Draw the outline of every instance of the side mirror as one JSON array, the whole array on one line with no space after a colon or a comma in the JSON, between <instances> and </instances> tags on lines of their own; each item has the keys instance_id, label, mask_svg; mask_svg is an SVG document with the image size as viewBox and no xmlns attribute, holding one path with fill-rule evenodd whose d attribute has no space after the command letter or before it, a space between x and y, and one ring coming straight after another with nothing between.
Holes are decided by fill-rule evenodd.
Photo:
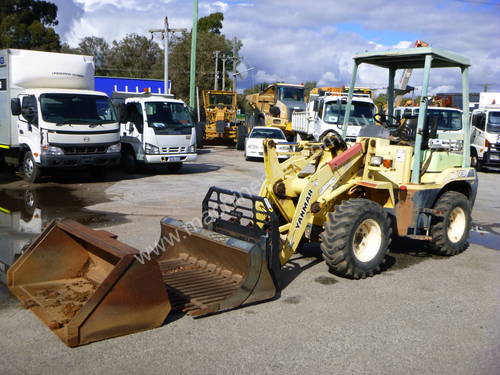
<instances>
[{"instance_id":1,"label":"side mirror","mask_svg":"<svg viewBox=\"0 0 500 375\"><path fill-rule=\"evenodd\" d=\"M318 110L319 105L317 100L315 100L313 104L313 111L317 112Z\"/></svg>"},{"instance_id":2,"label":"side mirror","mask_svg":"<svg viewBox=\"0 0 500 375\"><path fill-rule=\"evenodd\" d=\"M131 123L130 123L128 128L128 132L131 133L132 133L134 129L134 125Z\"/></svg>"},{"instance_id":3,"label":"side mirror","mask_svg":"<svg viewBox=\"0 0 500 375\"><path fill-rule=\"evenodd\" d=\"M126 105L123 103L119 103L116 108L117 108L118 115L118 119L120 123L126 123L127 121L127 112Z\"/></svg>"},{"instance_id":4,"label":"side mirror","mask_svg":"<svg viewBox=\"0 0 500 375\"><path fill-rule=\"evenodd\" d=\"M21 103L19 98L12 98L11 101L11 112L13 116L19 116L21 113Z\"/></svg>"},{"instance_id":5,"label":"side mirror","mask_svg":"<svg viewBox=\"0 0 500 375\"><path fill-rule=\"evenodd\" d=\"M36 110L32 107L27 107L22 113L23 116L29 124L36 125L34 126L38 125L38 118Z\"/></svg>"}]
</instances>

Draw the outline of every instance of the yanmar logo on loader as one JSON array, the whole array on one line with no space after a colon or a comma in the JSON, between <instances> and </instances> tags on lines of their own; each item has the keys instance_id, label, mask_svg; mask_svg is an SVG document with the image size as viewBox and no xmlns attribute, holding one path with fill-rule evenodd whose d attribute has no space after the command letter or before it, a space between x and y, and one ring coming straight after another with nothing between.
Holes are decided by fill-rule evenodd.
<instances>
[{"instance_id":1,"label":"yanmar logo on loader","mask_svg":"<svg viewBox=\"0 0 500 375\"><path fill-rule=\"evenodd\" d=\"M300 228L301 225L304 217L307 212L308 207L314 191L310 190L307 193L304 204L300 211L296 226L295 228L297 229Z\"/></svg>"}]
</instances>

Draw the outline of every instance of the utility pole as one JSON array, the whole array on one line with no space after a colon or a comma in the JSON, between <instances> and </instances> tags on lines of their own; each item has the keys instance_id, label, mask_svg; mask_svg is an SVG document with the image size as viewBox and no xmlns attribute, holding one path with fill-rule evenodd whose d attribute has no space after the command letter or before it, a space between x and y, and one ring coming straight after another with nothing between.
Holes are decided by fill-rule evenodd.
<instances>
[{"instance_id":1,"label":"utility pole","mask_svg":"<svg viewBox=\"0 0 500 375\"><path fill-rule=\"evenodd\" d=\"M196 74L196 57L197 35L198 9L198 0L193 0L193 23L191 37L191 50L190 73L190 96L189 105L193 110L195 106L195 90L196 82L195 84L196 78L195 80Z\"/></svg>"},{"instance_id":2,"label":"utility pole","mask_svg":"<svg viewBox=\"0 0 500 375\"><path fill-rule=\"evenodd\" d=\"M214 90L218 90L218 65L219 55L220 51L214 51L215 61L215 68L214 85Z\"/></svg>"},{"instance_id":3,"label":"utility pole","mask_svg":"<svg viewBox=\"0 0 500 375\"><path fill-rule=\"evenodd\" d=\"M164 29L153 29L149 30L153 37L154 33L161 33L162 37L164 41L164 94L171 94L168 86L168 61L169 39L169 33L180 32L186 31L186 29L176 28L169 28L168 21L168 17L164 17Z\"/></svg>"},{"instance_id":4,"label":"utility pole","mask_svg":"<svg viewBox=\"0 0 500 375\"><path fill-rule=\"evenodd\" d=\"M223 68L222 71L222 90L225 90L225 82L226 68L226 64L227 56L224 54L222 57Z\"/></svg>"},{"instance_id":5,"label":"utility pole","mask_svg":"<svg viewBox=\"0 0 500 375\"><path fill-rule=\"evenodd\" d=\"M237 49L236 47L237 41L236 37L234 37L233 44L233 58L232 56L233 64L233 78L232 76L233 84L233 91L236 92L237 86L236 87L237 81L237 73L236 66L238 62Z\"/></svg>"}]
</instances>

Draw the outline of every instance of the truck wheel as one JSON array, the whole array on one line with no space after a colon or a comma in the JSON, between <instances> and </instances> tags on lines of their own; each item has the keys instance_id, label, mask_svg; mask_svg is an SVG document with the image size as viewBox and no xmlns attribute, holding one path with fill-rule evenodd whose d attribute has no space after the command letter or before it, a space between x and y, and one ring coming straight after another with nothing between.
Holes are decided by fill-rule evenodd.
<instances>
[{"instance_id":1,"label":"truck wheel","mask_svg":"<svg viewBox=\"0 0 500 375\"><path fill-rule=\"evenodd\" d=\"M478 172L482 170L482 165L481 161L477 155L476 151L474 149L474 152L471 152L471 167L475 168Z\"/></svg>"},{"instance_id":2,"label":"truck wheel","mask_svg":"<svg viewBox=\"0 0 500 375\"><path fill-rule=\"evenodd\" d=\"M239 150L244 150L245 146L245 140L247 135L246 130L246 128L244 124L239 124L237 128L237 138L236 149Z\"/></svg>"},{"instance_id":3,"label":"truck wheel","mask_svg":"<svg viewBox=\"0 0 500 375\"><path fill-rule=\"evenodd\" d=\"M133 173L136 171L137 167L137 163L134 151L131 147L127 147L122 151L121 160L121 164L124 170L128 173Z\"/></svg>"},{"instance_id":4,"label":"truck wheel","mask_svg":"<svg viewBox=\"0 0 500 375\"><path fill-rule=\"evenodd\" d=\"M321 247L324 258L331 272L337 275L353 279L358 279L372 276L380 271L380 266L384 263L390 240L391 230L389 217L378 203L365 199L356 198L345 201L336 207L334 212L329 213L321 237Z\"/></svg>"},{"instance_id":5,"label":"truck wheel","mask_svg":"<svg viewBox=\"0 0 500 375\"><path fill-rule=\"evenodd\" d=\"M434 207L434 209L442 212L442 217L434 219L431 228L431 237L430 246L437 254L441 255L450 256L458 254L464 251L468 246L468 239L471 223L470 203L464 194L454 191L447 191L438 200Z\"/></svg>"},{"instance_id":6,"label":"truck wheel","mask_svg":"<svg viewBox=\"0 0 500 375\"><path fill-rule=\"evenodd\" d=\"M199 148L203 148L203 143L205 128L205 124L201 122L196 124L196 147Z\"/></svg>"},{"instance_id":7,"label":"truck wheel","mask_svg":"<svg viewBox=\"0 0 500 375\"><path fill-rule=\"evenodd\" d=\"M41 168L36 163L30 150L25 155L23 161L22 168L24 180L31 183L36 183L39 181L41 174Z\"/></svg>"}]
</instances>

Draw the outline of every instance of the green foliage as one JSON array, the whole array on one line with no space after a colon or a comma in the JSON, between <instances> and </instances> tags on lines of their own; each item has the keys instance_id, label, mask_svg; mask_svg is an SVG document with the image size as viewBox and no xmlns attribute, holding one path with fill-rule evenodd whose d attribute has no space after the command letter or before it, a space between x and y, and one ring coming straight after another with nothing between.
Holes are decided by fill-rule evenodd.
<instances>
[{"instance_id":1,"label":"green foliage","mask_svg":"<svg viewBox=\"0 0 500 375\"><path fill-rule=\"evenodd\" d=\"M380 94L374 99L374 103L379 110L380 111L386 108L387 106L387 95L385 94Z\"/></svg>"},{"instance_id":2,"label":"green foliage","mask_svg":"<svg viewBox=\"0 0 500 375\"><path fill-rule=\"evenodd\" d=\"M154 40L133 33L128 35L120 41L113 41L111 49L103 55L105 62L100 69L107 71L108 75L126 77L158 78L162 76L162 71L158 72L153 70L153 66L157 66L162 52L159 46ZM101 43L84 43L84 47L98 48L98 53L106 46Z\"/></svg>"},{"instance_id":3,"label":"green foliage","mask_svg":"<svg viewBox=\"0 0 500 375\"><path fill-rule=\"evenodd\" d=\"M217 34L221 34L221 30L223 26L222 23L224 17L223 13L217 12L209 15L205 17L200 18L198 21L198 32L201 33L209 32Z\"/></svg>"},{"instance_id":4,"label":"green foliage","mask_svg":"<svg viewBox=\"0 0 500 375\"><path fill-rule=\"evenodd\" d=\"M305 87L304 94L304 95L306 98L309 97L309 94L311 90L312 89L316 87L317 87L317 81L306 81L304 84L304 89Z\"/></svg>"},{"instance_id":5,"label":"green foliage","mask_svg":"<svg viewBox=\"0 0 500 375\"><path fill-rule=\"evenodd\" d=\"M0 48L13 48L28 49L50 51L59 51L61 47L59 35L55 31L53 27L58 24L57 17L57 5L47 1L23 0L2 0L0 3Z\"/></svg>"}]
</instances>

